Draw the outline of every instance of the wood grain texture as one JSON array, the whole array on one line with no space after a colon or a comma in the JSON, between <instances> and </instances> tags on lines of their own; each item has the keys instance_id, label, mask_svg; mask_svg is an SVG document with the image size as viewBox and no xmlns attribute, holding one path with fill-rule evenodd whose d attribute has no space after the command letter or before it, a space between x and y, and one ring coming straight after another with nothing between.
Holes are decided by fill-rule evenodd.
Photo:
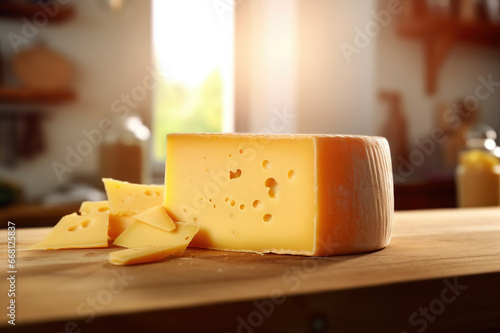
<instances>
[{"instance_id":1,"label":"wood grain texture","mask_svg":"<svg viewBox=\"0 0 500 333\"><path fill-rule=\"evenodd\" d=\"M263 299L278 295L284 295L289 298L352 292L365 288L376 290L409 283L421 283L432 279L442 285L443 278L467 277L496 276L500 276L500 208L485 208L425 211L396 212L392 241L386 249L371 253L324 258L312 258L283 255L266 255L193 249L188 249L183 256L147 265L120 267L110 265L107 260L108 253L117 248L45 251L31 251L27 249L49 232L49 228L17 229L17 282L18 324L31 324L69 320L89 319L91 300L98 300L93 311L98 317L135 313L170 310L179 312L183 308L192 308ZM6 230L0 232L2 268L6 260ZM399 297L395 286L395 292L387 296L404 304L412 300L404 296ZM488 278L484 288L498 288L497 279ZM313 299L314 307L325 302L324 298ZM0 286L2 292L8 289L6 281L2 279ZM383 305L385 300L381 297L378 301Z\"/></svg>"}]
</instances>

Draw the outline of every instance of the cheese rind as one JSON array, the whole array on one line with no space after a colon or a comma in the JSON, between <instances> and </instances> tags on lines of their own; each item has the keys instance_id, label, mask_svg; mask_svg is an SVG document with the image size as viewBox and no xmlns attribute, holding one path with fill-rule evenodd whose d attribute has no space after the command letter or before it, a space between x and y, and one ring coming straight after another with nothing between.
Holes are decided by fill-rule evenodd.
<instances>
[{"instance_id":1,"label":"cheese rind","mask_svg":"<svg viewBox=\"0 0 500 333\"><path fill-rule=\"evenodd\" d=\"M103 180L110 208L110 212L115 215L121 215L130 216L138 213L155 206L161 205L163 201L163 197L164 185L144 185L131 183L107 178L103 178Z\"/></svg>"},{"instance_id":2,"label":"cheese rind","mask_svg":"<svg viewBox=\"0 0 500 333\"><path fill-rule=\"evenodd\" d=\"M382 248L388 244L391 234L393 210L393 187L389 147L385 138L360 136L308 135L253 135L231 134L172 134L167 136L167 158L165 176L165 208L174 221L180 220L199 225L201 229L189 246L215 249L256 252L262 253L266 252L321 256L372 251Z\"/></svg>"},{"instance_id":3,"label":"cheese rind","mask_svg":"<svg viewBox=\"0 0 500 333\"><path fill-rule=\"evenodd\" d=\"M171 218L167 213L162 205L160 205L148 209L133 216L134 219L151 225L163 230L168 231L174 230L176 226L174 222Z\"/></svg>"},{"instance_id":4,"label":"cheese rind","mask_svg":"<svg viewBox=\"0 0 500 333\"><path fill-rule=\"evenodd\" d=\"M321 256L365 252L381 249L389 244L391 238L394 209L394 199L393 180L389 145L385 138L361 136L320 136L315 139L316 143L317 185L316 197L317 202L315 255Z\"/></svg>"},{"instance_id":5,"label":"cheese rind","mask_svg":"<svg viewBox=\"0 0 500 333\"><path fill-rule=\"evenodd\" d=\"M75 213L63 217L43 240L29 248L32 249L58 249L81 248L87 248L108 247L108 212L95 212L80 216Z\"/></svg>"},{"instance_id":6,"label":"cheese rind","mask_svg":"<svg viewBox=\"0 0 500 333\"><path fill-rule=\"evenodd\" d=\"M176 228L171 231L166 231L153 226L149 224L138 221L135 221L132 225L123 232L120 236L116 238L113 244L124 247L132 248L150 246L162 247L188 243L192 240L194 236L198 231L199 227L195 225L180 222L176 222Z\"/></svg>"},{"instance_id":7,"label":"cheese rind","mask_svg":"<svg viewBox=\"0 0 500 333\"><path fill-rule=\"evenodd\" d=\"M183 243L165 247L152 247L150 246L137 248L133 248L111 252L109 256L109 263L116 265L131 265L159 261L171 255L178 254L182 253L186 248L189 242Z\"/></svg>"}]
</instances>

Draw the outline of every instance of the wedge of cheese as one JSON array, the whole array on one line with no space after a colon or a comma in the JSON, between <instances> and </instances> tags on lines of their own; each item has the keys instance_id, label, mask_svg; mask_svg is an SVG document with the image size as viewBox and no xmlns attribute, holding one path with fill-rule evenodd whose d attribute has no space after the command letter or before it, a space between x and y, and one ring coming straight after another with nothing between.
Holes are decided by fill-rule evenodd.
<instances>
[{"instance_id":1,"label":"wedge of cheese","mask_svg":"<svg viewBox=\"0 0 500 333\"><path fill-rule=\"evenodd\" d=\"M152 247L150 246L146 247L134 248L111 252L109 256L109 263L116 265L130 265L153 262L162 260L168 256L181 253L187 248L188 242L177 244L172 246L160 247Z\"/></svg>"},{"instance_id":2,"label":"wedge of cheese","mask_svg":"<svg viewBox=\"0 0 500 333\"><path fill-rule=\"evenodd\" d=\"M163 206L159 205L148 209L133 216L134 219L142 222L147 223L160 229L167 231L171 231L177 227L171 218L166 212Z\"/></svg>"},{"instance_id":3,"label":"wedge of cheese","mask_svg":"<svg viewBox=\"0 0 500 333\"><path fill-rule=\"evenodd\" d=\"M110 209L108 201L83 201L81 205L79 211L82 215L83 215L96 212L109 212Z\"/></svg>"},{"instance_id":4,"label":"wedge of cheese","mask_svg":"<svg viewBox=\"0 0 500 333\"><path fill-rule=\"evenodd\" d=\"M268 252L314 256L324 256L372 251L385 247L390 241L393 216L393 187L390 154L387 140L379 137L332 135L254 135L232 134L170 134L167 138L167 156L165 176L165 195L164 206L174 221L183 221L197 225L201 228L189 246L213 249L244 251L264 253Z\"/></svg>"},{"instance_id":5,"label":"wedge of cheese","mask_svg":"<svg viewBox=\"0 0 500 333\"><path fill-rule=\"evenodd\" d=\"M175 246L181 244L188 244L199 230L198 226L181 222L176 222L176 228L170 232L139 221L135 221L132 225L123 232L120 236L116 238L113 244L124 247L131 248L143 247L147 246L166 247Z\"/></svg>"},{"instance_id":6,"label":"wedge of cheese","mask_svg":"<svg viewBox=\"0 0 500 333\"><path fill-rule=\"evenodd\" d=\"M112 240L116 239L122 232L132 224L136 220L132 217L123 215L109 213L108 236L109 239ZM95 212L109 212L110 209L108 201L98 201L94 202L88 201L84 201L81 205L79 212L83 215Z\"/></svg>"},{"instance_id":7,"label":"wedge of cheese","mask_svg":"<svg viewBox=\"0 0 500 333\"><path fill-rule=\"evenodd\" d=\"M164 185L145 185L129 183L108 178L103 178L105 188L108 199L111 214L125 216L131 216L155 206L161 205L163 201L163 197Z\"/></svg>"},{"instance_id":8,"label":"wedge of cheese","mask_svg":"<svg viewBox=\"0 0 500 333\"><path fill-rule=\"evenodd\" d=\"M65 216L58 222L47 236L41 241L29 249L57 249L80 248L95 248L108 246L108 212L94 212L83 215L79 215L75 213Z\"/></svg>"}]
</instances>

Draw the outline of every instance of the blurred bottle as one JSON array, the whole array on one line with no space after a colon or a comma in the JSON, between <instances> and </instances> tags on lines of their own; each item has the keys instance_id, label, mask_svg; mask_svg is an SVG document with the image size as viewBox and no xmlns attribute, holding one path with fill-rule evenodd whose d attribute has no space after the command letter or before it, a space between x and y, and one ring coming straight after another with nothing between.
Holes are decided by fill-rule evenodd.
<instances>
[{"instance_id":1,"label":"blurred bottle","mask_svg":"<svg viewBox=\"0 0 500 333\"><path fill-rule=\"evenodd\" d=\"M437 108L437 114L436 123L437 127L443 129L447 139L442 143L440 147L442 155L443 168L447 171L453 173L459 161L460 152L466 147L466 137L468 132L478 123L480 116L480 111L477 109L467 109L464 105L463 101L460 100L449 107L449 103L440 103Z\"/></svg>"},{"instance_id":2,"label":"blurred bottle","mask_svg":"<svg viewBox=\"0 0 500 333\"><path fill-rule=\"evenodd\" d=\"M472 22L476 21L476 0L462 0L461 3L460 13L460 17L461 21L466 22Z\"/></svg>"},{"instance_id":3,"label":"blurred bottle","mask_svg":"<svg viewBox=\"0 0 500 333\"><path fill-rule=\"evenodd\" d=\"M458 205L460 207L470 207L495 206L500 204L500 159L495 155L496 143L495 145L496 134L493 128L484 124L477 124L468 131L466 137L466 148L460 153L459 160L459 164L456 170Z\"/></svg>"},{"instance_id":4,"label":"blurred bottle","mask_svg":"<svg viewBox=\"0 0 500 333\"><path fill-rule=\"evenodd\" d=\"M149 183L148 142L150 135L149 129L143 124L140 116L136 115L130 115L122 119L118 117L115 121L115 130L106 136L103 142L100 146L99 157L100 177L107 177L134 183Z\"/></svg>"},{"instance_id":5,"label":"blurred bottle","mask_svg":"<svg viewBox=\"0 0 500 333\"><path fill-rule=\"evenodd\" d=\"M486 0L486 4L489 21L494 24L496 24L500 23L500 1L498 0Z\"/></svg>"},{"instance_id":6,"label":"blurred bottle","mask_svg":"<svg viewBox=\"0 0 500 333\"><path fill-rule=\"evenodd\" d=\"M394 169L401 163L401 159L408 159L409 153L407 135L407 123L405 114L403 108L403 102L400 93L393 91L379 91L379 99L380 99L388 104L388 108L386 117L381 129L381 135L387 139L391 148L391 156Z\"/></svg>"}]
</instances>

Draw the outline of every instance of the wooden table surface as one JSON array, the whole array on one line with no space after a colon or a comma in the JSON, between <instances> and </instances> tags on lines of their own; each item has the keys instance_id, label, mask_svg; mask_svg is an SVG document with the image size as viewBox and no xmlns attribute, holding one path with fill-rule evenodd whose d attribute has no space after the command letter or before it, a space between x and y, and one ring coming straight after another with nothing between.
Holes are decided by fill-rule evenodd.
<instances>
[{"instance_id":1,"label":"wooden table surface","mask_svg":"<svg viewBox=\"0 0 500 333\"><path fill-rule=\"evenodd\" d=\"M68 327L86 328L93 332L107 325L105 319L144 328L146 317L149 324L170 316L176 331L190 331L189 325L201 325L206 331L247 332L268 326L268 331L283 331L288 324L300 331L326 332L335 327L337 331L358 331L370 326L372 331L417 332L425 326L426 332L436 331L499 332L500 324L500 207L494 208L437 210L396 212L391 243L387 248L371 253L323 258L267 254L267 255L194 249L188 249L183 255L152 264L122 267L110 265L107 260L108 253L114 248L43 251L32 251L27 249L49 232L50 228L17 229L16 328L50 327L54 331L68 331ZM7 272L7 231L0 231L1 265ZM418 312L420 308L430 306L439 314L428 318ZM9 288L8 281L3 278L0 282L0 292L3 296ZM363 326L351 317L370 317L372 322ZM448 303L450 284L455 286L456 299ZM214 310L215 319L223 311L229 315L215 320L206 318ZM2 312L0 325L9 326Z\"/></svg>"}]
</instances>

